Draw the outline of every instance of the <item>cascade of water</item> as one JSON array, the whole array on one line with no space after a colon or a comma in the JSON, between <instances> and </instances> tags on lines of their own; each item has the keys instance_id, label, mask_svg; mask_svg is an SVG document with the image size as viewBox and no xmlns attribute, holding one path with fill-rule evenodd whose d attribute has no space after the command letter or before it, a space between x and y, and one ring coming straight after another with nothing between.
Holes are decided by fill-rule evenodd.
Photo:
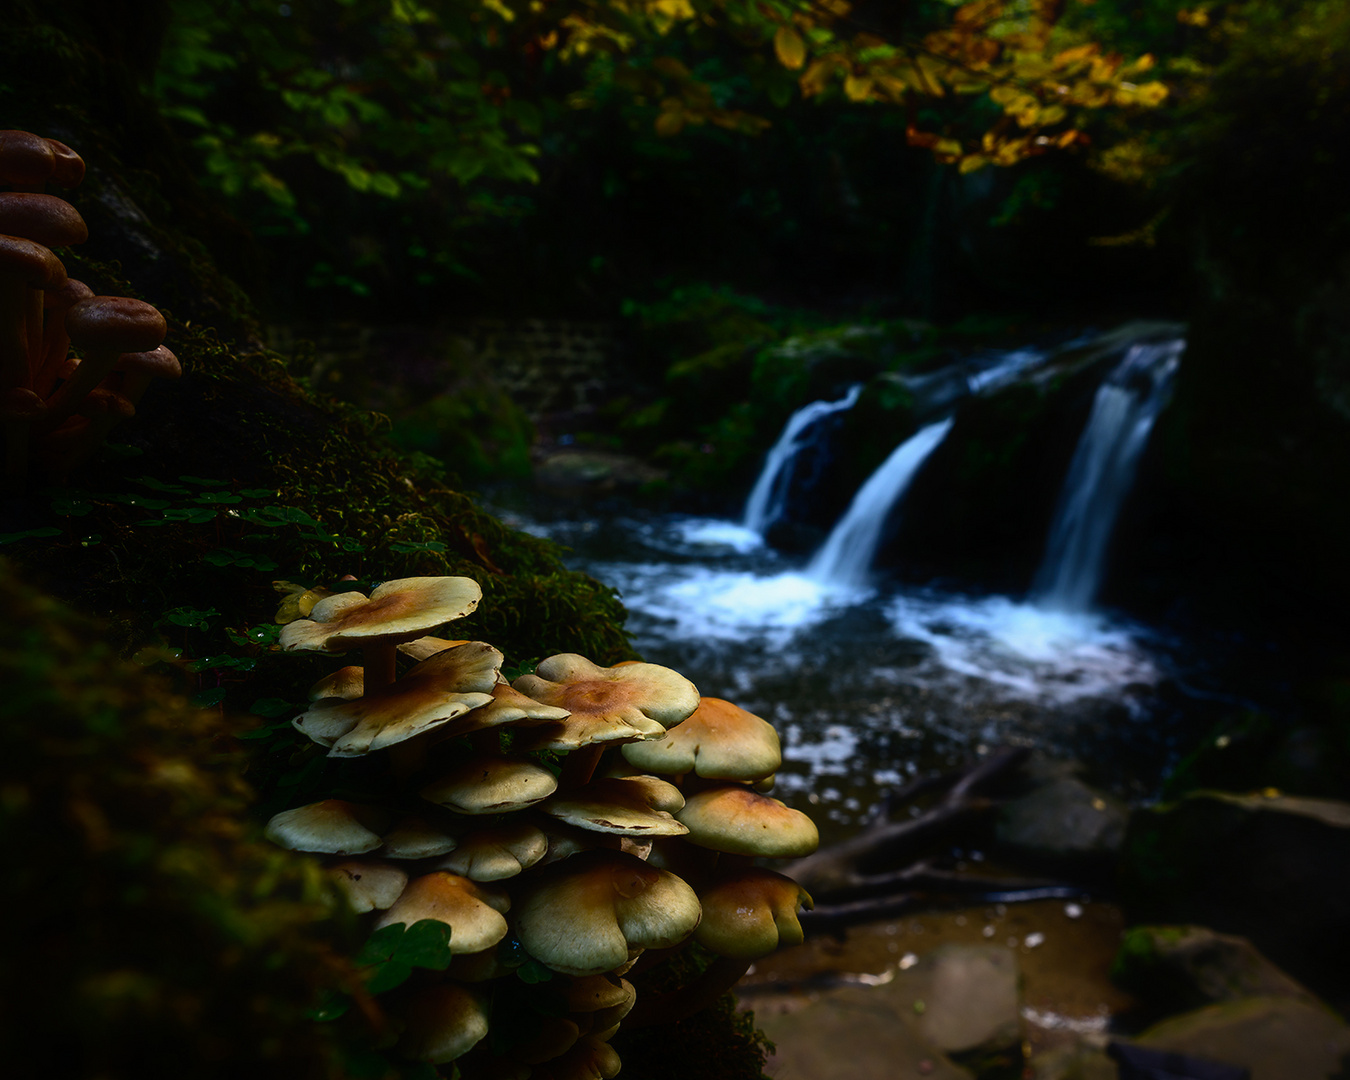
<instances>
[{"instance_id":1,"label":"cascade of water","mask_svg":"<svg viewBox=\"0 0 1350 1080\"><path fill-rule=\"evenodd\" d=\"M742 520L742 527L762 535L783 514L797 459L803 450L810 445L823 420L830 416L847 410L855 404L862 389L862 384L855 384L840 400L812 402L793 413L769 454L747 501Z\"/></svg>"},{"instance_id":2,"label":"cascade of water","mask_svg":"<svg viewBox=\"0 0 1350 1080\"><path fill-rule=\"evenodd\" d=\"M890 513L900 500L924 462L943 440L952 427L954 417L949 417L926 426L897 447L856 493L850 505L808 567L807 576L831 585L853 587L863 584L881 539L883 528Z\"/></svg>"},{"instance_id":3,"label":"cascade of water","mask_svg":"<svg viewBox=\"0 0 1350 1080\"><path fill-rule=\"evenodd\" d=\"M1171 382L1185 344L1180 338L1164 342L1133 345L1097 392L1090 416L1077 447L1060 496L1043 559L1034 580L1031 596L1034 603L1045 609L1079 613L1088 609L1099 587L1109 539L1152 427L1169 398Z\"/></svg>"}]
</instances>

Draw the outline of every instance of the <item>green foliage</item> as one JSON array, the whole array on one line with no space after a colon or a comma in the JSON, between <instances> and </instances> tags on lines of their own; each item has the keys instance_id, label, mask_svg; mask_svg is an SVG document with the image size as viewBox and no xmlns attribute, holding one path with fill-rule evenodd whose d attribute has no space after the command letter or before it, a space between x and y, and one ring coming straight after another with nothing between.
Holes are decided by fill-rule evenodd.
<instances>
[{"instance_id":1,"label":"green foliage","mask_svg":"<svg viewBox=\"0 0 1350 1080\"><path fill-rule=\"evenodd\" d=\"M7 935L0 954L6 972L22 973L26 992L14 996L5 1019L14 1074L119 1077L169 1075L190 1062L197 1077L343 1076L337 1032L319 1032L303 1021L303 1012L348 968L335 952L347 938L339 908L316 863L257 840L246 816L252 793L239 779L242 755L231 747L229 726L216 713L191 710L172 687L115 658L100 627L21 586L15 566L2 564L0 586L6 618L0 626L0 672L8 689L0 713L7 751L0 773L0 846L7 864L7 900L25 915L23 932Z\"/></svg>"}]
</instances>

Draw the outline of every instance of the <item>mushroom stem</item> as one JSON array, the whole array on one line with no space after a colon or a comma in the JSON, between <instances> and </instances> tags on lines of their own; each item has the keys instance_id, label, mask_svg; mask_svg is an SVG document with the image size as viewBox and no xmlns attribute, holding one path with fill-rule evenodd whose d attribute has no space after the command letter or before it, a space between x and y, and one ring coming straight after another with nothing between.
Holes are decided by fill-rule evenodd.
<instances>
[{"instance_id":1,"label":"mushroom stem","mask_svg":"<svg viewBox=\"0 0 1350 1080\"><path fill-rule=\"evenodd\" d=\"M427 744L420 738L412 738L388 747L390 765L395 778L401 781L405 781L420 772L425 765L427 757Z\"/></svg>"},{"instance_id":2,"label":"mushroom stem","mask_svg":"<svg viewBox=\"0 0 1350 1080\"><path fill-rule=\"evenodd\" d=\"M45 294L43 289L30 286L26 289L24 318L28 367L28 386L35 386L37 372L43 360L43 313Z\"/></svg>"},{"instance_id":3,"label":"mushroom stem","mask_svg":"<svg viewBox=\"0 0 1350 1080\"><path fill-rule=\"evenodd\" d=\"M689 1017L711 1005L724 994L730 991L745 974L753 961L746 959L717 957L697 979L676 990L658 994L639 993L635 1006L623 1021L625 1028L648 1026L659 1023L670 1023Z\"/></svg>"},{"instance_id":4,"label":"mushroom stem","mask_svg":"<svg viewBox=\"0 0 1350 1080\"><path fill-rule=\"evenodd\" d=\"M559 783L560 789L565 790L582 786L589 782L598 764L603 752L603 744L592 743L569 753L563 762Z\"/></svg>"},{"instance_id":5,"label":"mushroom stem","mask_svg":"<svg viewBox=\"0 0 1350 1080\"><path fill-rule=\"evenodd\" d=\"M39 429L40 433L52 432L73 415L87 396L115 366L120 353L115 351L99 350L87 350L79 365L69 378L65 380L48 401L48 412Z\"/></svg>"},{"instance_id":6,"label":"mushroom stem","mask_svg":"<svg viewBox=\"0 0 1350 1080\"><path fill-rule=\"evenodd\" d=\"M364 693L368 695L393 683L396 676L396 661L397 653L395 643L377 641L364 645L363 650L363 669Z\"/></svg>"},{"instance_id":7,"label":"mushroom stem","mask_svg":"<svg viewBox=\"0 0 1350 1080\"><path fill-rule=\"evenodd\" d=\"M27 286L17 275L2 275L0 279L0 389L26 386L28 373L26 318Z\"/></svg>"}]
</instances>

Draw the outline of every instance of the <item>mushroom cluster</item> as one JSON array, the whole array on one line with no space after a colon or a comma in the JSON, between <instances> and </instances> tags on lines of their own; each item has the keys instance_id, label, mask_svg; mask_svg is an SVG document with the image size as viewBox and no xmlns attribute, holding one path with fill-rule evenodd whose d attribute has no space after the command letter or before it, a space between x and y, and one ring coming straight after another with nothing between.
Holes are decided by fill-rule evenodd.
<instances>
[{"instance_id":1,"label":"mushroom cluster","mask_svg":"<svg viewBox=\"0 0 1350 1080\"><path fill-rule=\"evenodd\" d=\"M31 463L60 478L91 453L116 423L134 416L138 402L154 378L175 378L182 372L178 360L163 344L166 322L155 307L131 298L97 296L85 285L70 278L53 250L85 242L89 231L79 212L65 200L44 192L48 184L72 189L84 178L84 161L64 143L23 131L4 130L0 132L0 422L5 444L4 488L12 492L21 488ZM69 356L72 344L79 356Z\"/></svg>"},{"instance_id":2,"label":"mushroom cluster","mask_svg":"<svg viewBox=\"0 0 1350 1080\"><path fill-rule=\"evenodd\" d=\"M473 611L482 593L469 578L415 578L384 582L368 596L348 591L294 603L295 585L280 614L282 650L363 651L365 670L348 667L319 681L295 727L339 759L387 752L394 794L366 805L332 798L274 815L266 834L282 847L328 855L330 874L374 930L432 922L448 927L448 954L440 970L422 970L388 996L398 1054L434 1064L457 1061L467 1075L520 1078L613 1077L621 1064L609 1041L620 1025L678 1019L711 1003L734 984L754 959L803 940L797 913L812 900L791 878L756 865L755 858L792 859L814 851L818 833L808 817L765 794L782 757L773 726L727 701L701 697L693 684L670 668L634 661L603 668L576 654L553 655L510 683L501 674L503 655L487 643L427 637L435 627ZM671 992L637 994L643 973L692 938L712 957L702 975ZM394 650L417 661L396 678Z\"/></svg>"}]
</instances>

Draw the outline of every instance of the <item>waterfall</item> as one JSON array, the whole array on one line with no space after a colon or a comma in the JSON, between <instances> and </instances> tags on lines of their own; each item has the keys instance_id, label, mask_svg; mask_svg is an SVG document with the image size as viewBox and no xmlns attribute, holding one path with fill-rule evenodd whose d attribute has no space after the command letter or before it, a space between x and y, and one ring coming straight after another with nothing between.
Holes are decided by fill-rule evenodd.
<instances>
[{"instance_id":1,"label":"waterfall","mask_svg":"<svg viewBox=\"0 0 1350 1080\"><path fill-rule=\"evenodd\" d=\"M949 417L926 426L897 447L856 493L848 509L808 567L808 576L831 585L856 586L863 584L881 539L883 528L891 511L899 502L923 463L943 440L951 428L954 418Z\"/></svg>"},{"instance_id":2,"label":"waterfall","mask_svg":"<svg viewBox=\"0 0 1350 1080\"><path fill-rule=\"evenodd\" d=\"M800 453L810 445L823 420L836 413L845 411L855 404L862 390L862 384L855 384L844 397L835 401L814 401L793 413L769 454L747 501L742 520L743 528L762 535L783 513L793 477L795 464Z\"/></svg>"},{"instance_id":3,"label":"waterfall","mask_svg":"<svg viewBox=\"0 0 1350 1080\"><path fill-rule=\"evenodd\" d=\"M1086 428L1081 436L1060 495L1045 554L1032 586L1032 601L1041 608L1070 612L1085 612L1089 607L1099 587L1109 539L1155 420L1168 401L1171 382L1185 344L1181 338L1164 342L1133 345L1097 392Z\"/></svg>"}]
</instances>

